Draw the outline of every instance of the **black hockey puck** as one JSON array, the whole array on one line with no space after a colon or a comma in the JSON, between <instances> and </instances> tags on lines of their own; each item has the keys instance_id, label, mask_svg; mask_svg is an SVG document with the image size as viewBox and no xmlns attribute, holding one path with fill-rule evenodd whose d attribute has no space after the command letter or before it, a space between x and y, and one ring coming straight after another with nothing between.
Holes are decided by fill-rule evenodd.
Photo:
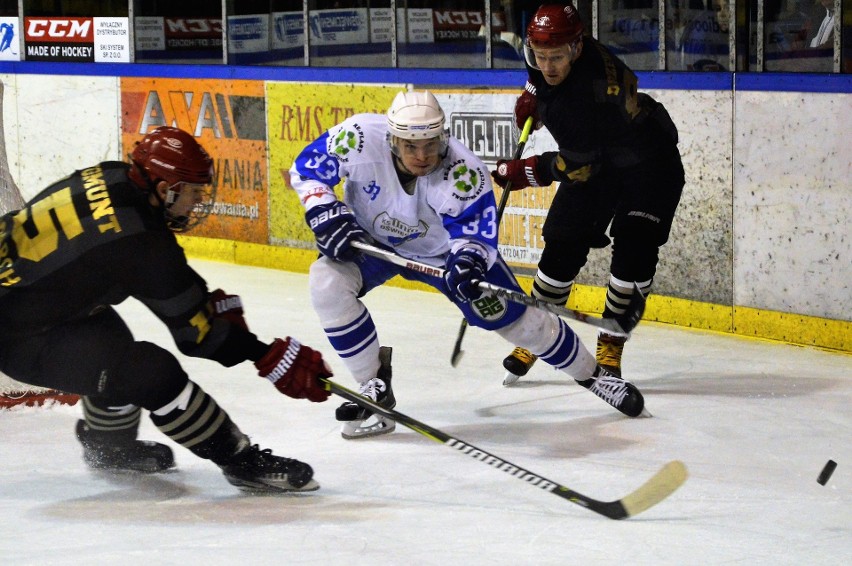
<instances>
[{"instance_id":1,"label":"black hockey puck","mask_svg":"<svg viewBox=\"0 0 852 566\"><path fill-rule=\"evenodd\" d=\"M837 466L836 462L832 460L828 460L818 477L817 481L819 484L824 486L827 483Z\"/></svg>"}]
</instances>

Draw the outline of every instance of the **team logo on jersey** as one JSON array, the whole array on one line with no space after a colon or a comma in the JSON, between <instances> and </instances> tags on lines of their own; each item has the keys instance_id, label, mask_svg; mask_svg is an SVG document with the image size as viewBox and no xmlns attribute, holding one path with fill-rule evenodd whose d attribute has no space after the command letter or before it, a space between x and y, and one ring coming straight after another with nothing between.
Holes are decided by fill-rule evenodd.
<instances>
[{"instance_id":1,"label":"team logo on jersey","mask_svg":"<svg viewBox=\"0 0 852 566\"><path fill-rule=\"evenodd\" d=\"M352 129L341 129L335 134L329 137L328 142L328 151L336 156L341 162L347 162L353 153L359 153L363 150L364 136L362 128L357 124L352 124Z\"/></svg>"},{"instance_id":2,"label":"team logo on jersey","mask_svg":"<svg viewBox=\"0 0 852 566\"><path fill-rule=\"evenodd\" d=\"M471 301L471 305L476 314L483 320L492 321L500 320L506 313L506 303L505 299L491 295L486 294L478 299Z\"/></svg>"},{"instance_id":3,"label":"team logo on jersey","mask_svg":"<svg viewBox=\"0 0 852 566\"><path fill-rule=\"evenodd\" d=\"M450 183L454 189L453 196L458 200L463 201L474 200L481 194L485 186L485 179L484 172L478 167L470 167L464 159L460 159L449 166L444 173L444 180Z\"/></svg>"},{"instance_id":4,"label":"team logo on jersey","mask_svg":"<svg viewBox=\"0 0 852 566\"><path fill-rule=\"evenodd\" d=\"M415 227L390 216L387 212L383 212L374 220L374 228L376 232L384 235L393 246L398 246L410 240L426 236L429 226L421 220Z\"/></svg>"}]
</instances>

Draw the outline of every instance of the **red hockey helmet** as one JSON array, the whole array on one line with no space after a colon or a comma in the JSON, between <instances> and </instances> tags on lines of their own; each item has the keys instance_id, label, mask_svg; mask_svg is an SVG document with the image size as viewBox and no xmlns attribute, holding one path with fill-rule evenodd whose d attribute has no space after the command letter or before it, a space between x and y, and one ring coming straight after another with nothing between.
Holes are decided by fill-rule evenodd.
<instances>
[{"instance_id":1,"label":"red hockey helmet","mask_svg":"<svg viewBox=\"0 0 852 566\"><path fill-rule=\"evenodd\" d=\"M540 48L549 48L573 44L583 36L583 25L575 8L571 5L555 5L547 4L540 7L536 12L526 30L526 44L532 46L531 43Z\"/></svg>"},{"instance_id":2,"label":"red hockey helmet","mask_svg":"<svg viewBox=\"0 0 852 566\"><path fill-rule=\"evenodd\" d=\"M148 190L161 202L166 222L170 229L177 232L184 232L203 221L211 213L215 199L215 188L211 186L213 175L213 162L209 155L191 134L177 128L163 126L155 129L143 137L130 154L132 166L128 174L129 178L139 186ZM185 199L192 199L196 203L187 211L183 205L174 206L180 200L182 191ZM160 181L165 181L168 187L163 197L155 188ZM178 209L184 209L179 214Z\"/></svg>"},{"instance_id":3,"label":"red hockey helmet","mask_svg":"<svg viewBox=\"0 0 852 566\"><path fill-rule=\"evenodd\" d=\"M171 186L179 183L210 184L212 180L212 159L191 134L177 128L162 126L148 133L135 147L130 155L131 160L143 173L149 183L155 184L161 180L165 181ZM149 184L142 182L142 186ZM133 179L137 182L141 179Z\"/></svg>"}]
</instances>

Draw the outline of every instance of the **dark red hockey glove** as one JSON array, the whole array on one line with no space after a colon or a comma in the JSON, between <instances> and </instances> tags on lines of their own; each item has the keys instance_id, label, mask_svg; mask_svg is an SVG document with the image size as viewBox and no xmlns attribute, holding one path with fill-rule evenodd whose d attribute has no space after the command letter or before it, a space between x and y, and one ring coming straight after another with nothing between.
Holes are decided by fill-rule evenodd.
<instances>
[{"instance_id":1,"label":"dark red hockey glove","mask_svg":"<svg viewBox=\"0 0 852 566\"><path fill-rule=\"evenodd\" d=\"M221 289L216 289L210 293L208 301L214 317L223 319L248 331L247 323L244 318L244 313L241 298L237 295L228 295Z\"/></svg>"},{"instance_id":2,"label":"dark red hockey glove","mask_svg":"<svg viewBox=\"0 0 852 566\"><path fill-rule=\"evenodd\" d=\"M515 122L519 130L523 130L526 121L528 117L533 117L533 131L543 127L537 109L537 101L535 95L535 87L527 81L524 92L520 95L516 101L514 111L514 116Z\"/></svg>"},{"instance_id":3,"label":"dark red hockey glove","mask_svg":"<svg viewBox=\"0 0 852 566\"><path fill-rule=\"evenodd\" d=\"M538 156L532 156L524 159L514 160L498 160L496 169L492 175L497 185L505 189L510 183L509 190L520 190L530 186L537 187L549 185L544 179L541 179L537 170L538 164Z\"/></svg>"},{"instance_id":4,"label":"dark red hockey glove","mask_svg":"<svg viewBox=\"0 0 852 566\"><path fill-rule=\"evenodd\" d=\"M327 378L333 375L330 369L324 361L321 353L301 344L291 336L283 340L279 338L275 339L267 353L255 363L259 376L270 380L278 390L288 396L298 399L306 398L313 402L321 402L326 401L330 394L319 381L320 377Z\"/></svg>"}]
</instances>

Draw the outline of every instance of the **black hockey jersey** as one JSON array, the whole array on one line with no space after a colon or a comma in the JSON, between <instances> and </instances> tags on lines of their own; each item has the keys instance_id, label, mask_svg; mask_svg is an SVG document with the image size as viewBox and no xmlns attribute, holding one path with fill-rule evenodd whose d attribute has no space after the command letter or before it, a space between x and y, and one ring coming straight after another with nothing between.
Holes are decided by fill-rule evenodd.
<instances>
[{"instance_id":1,"label":"black hockey jersey","mask_svg":"<svg viewBox=\"0 0 852 566\"><path fill-rule=\"evenodd\" d=\"M604 46L591 37L584 37L582 51L565 80L555 86L548 85L540 71L528 67L530 82L535 86L539 116L559 146L559 157L554 156L553 171L557 180L579 182L585 181L602 167L623 168L633 166L662 152L670 152L677 143L677 131L664 107L647 94L638 92L637 76Z\"/></svg>"},{"instance_id":2,"label":"black hockey jersey","mask_svg":"<svg viewBox=\"0 0 852 566\"><path fill-rule=\"evenodd\" d=\"M38 193L22 210L11 212L0 218L0 340L29 336L64 322L86 316L103 305L116 305L131 296L141 301L168 326L179 349L187 355L212 359L229 366L247 359L245 351L262 346L253 334L223 320L213 318L209 310L207 284L188 264L182 249L166 224L161 210L150 205L146 194L128 179L129 164L120 162L105 162L74 173Z\"/></svg>"}]
</instances>

